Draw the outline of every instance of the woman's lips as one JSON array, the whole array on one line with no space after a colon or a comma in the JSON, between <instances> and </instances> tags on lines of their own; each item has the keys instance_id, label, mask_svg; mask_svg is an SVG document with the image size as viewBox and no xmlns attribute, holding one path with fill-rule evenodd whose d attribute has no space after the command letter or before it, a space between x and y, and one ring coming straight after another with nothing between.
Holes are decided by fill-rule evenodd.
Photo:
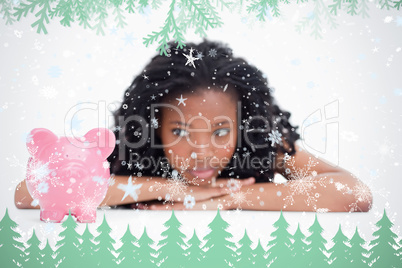
<instances>
[{"instance_id":1,"label":"woman's lips","mask_svg":"<svg viewBox=\"0 0 402 268\"><path fill-rule=\"evenodd\" d=\"M204 179L211 178L214 173L216 169L212 168L208 168L210 169L202 169L190 170L189 173L194 177L198 177L200 179Z\"/></svg>"}]
</instances>

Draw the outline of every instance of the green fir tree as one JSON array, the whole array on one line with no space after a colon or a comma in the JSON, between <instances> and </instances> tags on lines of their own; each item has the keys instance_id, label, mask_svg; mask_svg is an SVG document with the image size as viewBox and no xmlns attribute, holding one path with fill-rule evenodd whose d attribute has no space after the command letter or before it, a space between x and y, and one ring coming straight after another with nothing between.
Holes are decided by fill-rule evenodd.
<instances>
[{"instance_id":1,"label":"green fir tree","mask_svg":"<svg viewBox=\"0 0 402 268\"><path fill-rule=\"evenodd\" d=\"M157 267L156 262L157 253L155 249L151 246L155 243L147 234L145 226L144 229L142 236L139 238L138 243L139 247L135 256L137 261L136 262L138 267L147 268L155 268Z\"/></svg>"},{"instance_id":2,"label":"green fir tree","mask_svg":"<svg viewBox=\"0 0 402 268\"><path fill-rule=\"evenodd\" d=\"M122 245L118 250L117 252L121 261L119 264L119 267L134 267L136 263L135 260L135 256L138 249L137 243L138 239L132 234L130 230L129 225L127 225L127 229L125 233L120 240L123 244Z\"/></svg>"},{"instance_id":3,"label":"green fir tree","mask_svg":"<svg viewBox=\"0 0 402 268\"><path fill-rule=\"evenodd\" d=\"M189 246L187 250L186 249L187 263L187 267L195 268L199 268L203 267L204 253L200 246L202 242L200 240L196 234L195 228L194 231L193 236L186 242Z\"/></svg>"},{"instance_id":4,"label":"green fir tree","mask_svg":"<svg viewBox=\"0 0 402 268\"><path fill-rule=\"evenodd\" d=\"M53 259L54 252L49 243L48 239L46 239L45 246L41 251L42 261L42 267L54 267L56 266L56 262L54 258Z\"/></svg>"},{"instance_id":5,"label":"green fir tree","mask_svg":"<svg viewBox=\"0 0 402 268\"><path fill-rule=\"evenodd\" d=\"M331 254L331 267L350 267L349 252L350 248L347 244L349 240L343 233L341 228L341 224L339 224L339 227L337 232L333 238L331 239L334 243L333 247L327 251Z\"/></svg>"},{"instance_id":6,"label":"green fir tree","mask_svg":"<svg viewBox=\"0 0 402 268\"><path fill-rule=\"evenodd\" d=\"M371 268L379 268L390 267L388 268L397 267L401 267L400 259L397 255L397 250L395 249L399 247L396 241L397 236L391 229L393 223L388 219L385 209L382 218L375 224L379 229L373 233L373 236L378 238L371 241L369 245L373 247L370 250L370 262L372 263Z\"/></svg>"},{"instance_id":7,"label":"green fir tree","mask_svg":"<svg viewBox=\"0 0 402 268\"><path fill-rule=\"evenodd\" d=\"M160 246L158 252L158 256L160 264L159 267L164 268L173 267L184 267L185 261L186 263L185 249L187 245L184 240L186 237L180 230L181 223L179 222L174 213L173 209L170 219L163 224L167 229L161 234L163 238L156 246Z\"/></svg>"},{"instance_id":8,"label":"green fir tree","mask_svg":"<svg viewBox=\"0 0 402 268\"><path fill-rule=\"evenodd\" d=\"M260 239L258 239L257 245L255 249L253 250L254 260L253 266L256 267L261 268L259 267L263 268L267 267L268 263L267 259L265 258L266 254L266 252L263 248L260 242Z\"/></svg>"},{"instance_id":9,"label":"green fir tree","mask_svg":"<svg viewBox=\"0 0 402 268\"><path fill-rule=\"evenodd\" d=\"M254 258L253 251L251 247L252 243L251 239L247 236L247 232L245 229L244 236L239 240L238 244L240 245L238 249L237 248L237 253L239 256L235 265L235 267L240 268L245 268L249 267L253 265Z\"/></svg>"},{"instance_id":10,"label":"green fir tree","mask_svg":"<svg viewBox=\"0 0 402 268\"><path fill-rule=\"evenodd\" d=\"M293 236L294 241L291 247L292 264L293 263L297 264L300 267L307 267L307 263L305 255L306 255L306 250L308 246L305 242L306 237L301 230L300 227L299 222L295 233Z\"/></svg>"},{"instance_id":11,"label":"green fir tree","mask_svg":"<svg viewBox=\"0 0 402 268\"><path fill-rule=\"evenodd\" d=\"M368 267L368 258L364 255L368 255L368 251L362 246L367 242L359 236L357 225L356 228L354 235L352 237L349 242L350 242L351 247L349 251L349 257L350 263L349 267L357 268L361 268Z\"/></svg>"},{"instance_id":12,"label":"green fir tree","mask_svg":"<svg viewBox=\"0 0 402 268\"><path fill-rule=\"evenodd\" d=\"M221 218L219 208L214 219L208 226L211 231L202 239L206 242L203 249L206 250L204 267L232 267L236 261L236 254L234 250L236 247L234 243L228 240L234 236L226 230L230 225L225 221Z\"/></svg>"},{"instance_id":13,"label":"green fir tree","mask_svg":"<svg viewBox=\"0 0 402 268\"><path fill-rule=\"evenodd\" d=\"M92 267L96 265L97 262L95 261L94 252L95 245L93 242L94 236L90 231L88 227L88 223L86 223L86 226L84 231L82 235L81 234L82 242L79 248L80 248L80 255L82 258L83 264L84 264L88 267Z\"/></svg>"},{"instance_id":14,"label":"green fir tree","mask_svg":"<svg viewBox=\"0 0 402 268\"><path fill-rule=\"evenodd\" d=\"M116 258L113 254L114 250L113 244L117 243L110 235L112 230L108 224L106 220L105 214L102 222L96 230L99 234L99 235L95 237L94 242L98 244L95 247L94 259L96 260L98 266L108 268L116 266Z\"/></svg>"},{"instance_id":15,"label":"green fir tree","mask_svg":"<svg viewBox=\"0 0 402 268\"><path fill-rule=\"evenodd\" d=\"M24 243L17 240L22 238L20 234L15 230L19 225L11 219L8 214L8 208L7 208L4 216L0 222L0 258L2 267L17 267L21 266L24 261L25 257L24 249L25 249Z\"/></svg>"},{"instance_id":16,"label":"green fir tree","mask_svg":"<svg viewBox=\"0 0 402 268\"><path fill-rule=\"evenodd\" d=\"M312 267L321 268L329 266L325 256L326 249L325 245L327 242L322 235L323 229L320 225L317 218L317 214L316 213L314 222L312 226L307 230L312 234L305 239L309 244L307 248L306 256L306 260L308 260L308 267Z\"/></svg>"},{"instance_id":17,"label":"green fir tree","mask_svg":"<svg viewBox=\"0 0 402 268\"><path fill-rule=\"evenodd\" d=\"M279 217L279 219L272 225L277 229L270 234L274 239L270 241L267 246L269 247L268 252L268 263L270 264L269 268L282 267L288 267L290 264L291 249L290 248L292 244L291 239L293 239L291 234L287 230L289 225L283 216L282 210Z\"/></svg>"},{"instance_id":18,"label":"green fir tree","mask_svg":"<svg viewBox=\"0 0 402 268\"><path fill-rule=\"evenodd\" d=\"M26 253L27 257L25 260L24 268L33 267L37 267L41 266L42 262L42 255L40 254L41 250L39 246L41 242L38 238L35 233L35 229L33 229L33 232L31 238L26 242L27 246L25 250L25 255Z\"/></svg>"},{"instance_id":19,"label":"green fir tree","mask_svg":"<svg viewBox=\"0 0 402 268\"><path fill-rule=\"evenodd\" d=\"M71 211L70 210L67 219L60 225L65 229L59 233L60 240L56 243L56 247L58 247L56 251L56 261L57 259L59 264L58 268L62 268L79 267L81 263L80 264L81 258L75 257L80 255L79 246L80 244L79 239L81 237L76 231L77 224L74 219L71 215Z\"/></svg>"}]
</instances>

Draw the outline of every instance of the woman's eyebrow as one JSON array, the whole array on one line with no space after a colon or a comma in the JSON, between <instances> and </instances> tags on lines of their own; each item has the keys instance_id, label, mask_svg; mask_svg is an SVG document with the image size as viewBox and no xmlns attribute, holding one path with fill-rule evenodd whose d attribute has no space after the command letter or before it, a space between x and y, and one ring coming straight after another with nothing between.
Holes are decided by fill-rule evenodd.
<instances>
[{"instance_id":1,"label":"woman's eyebrow","mask_svg":"<svg viewBox=\"0 0 402 268\"><path fill-rule=\"evenodd\" d=\"M212 126L215 127L215 126L219 126L227 124L228 124L230 123L226 120L224 121L218 122L213 124Z\"/></svg>"},{"instance_id":2,"label":"woman's eyebrow","mask_svg":"<svg viewBox=\"0 0 402 268\"><path fill-rule=\"evenodd\" d=\"M170 124L177 124L185 126L187 126L189 125L180 121L170 121Z\"/></svg>"},{"instance_id":3,"label":"woman's eyebrow","mask_svg":"<svg viewBox=\"0 0 402 268\"><path fill-rule=\"evenodd\" d=\"M180 121L170 121L170 125L171 124L186 126L190 126L186 123L184 123ZM228 124L230 123L226 120L224 121L223 121L212 124L213 127L217 126L226 125L224 124Z\"/></svg>"}]
</instances>

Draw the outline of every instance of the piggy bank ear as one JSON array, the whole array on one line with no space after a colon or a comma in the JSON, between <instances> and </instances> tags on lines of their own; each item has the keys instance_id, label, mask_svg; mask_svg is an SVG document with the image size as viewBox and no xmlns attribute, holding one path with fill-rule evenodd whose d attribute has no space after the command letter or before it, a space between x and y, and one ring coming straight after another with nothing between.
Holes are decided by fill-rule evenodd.
<instances>
[{"instance_id":1,"label":"piggy bank ear","mask_svg":"<svg viewBox=\"0 0 402 268\"><path fill-rule=\"evenodd\" d=\"M113 151L114 150L116 141L114 133L110 130L105 128L96 128L91 130L84 136L85 138L85 143L87 142L92 143L92 147L96 147L98 152L100 152L101 155L103 159L106 159Z\"/></svg>"},{"instance_id":2,"label":"piggy bank ear","mask_svg":"<svg viewBox=\"0 0 402 268\"><path fill-rule=\"evenodd\" d=\"M31 131L27 137L26 142L27 147L29 152L32 156L36 153L36 148L41 148L41 150L45 147L47 147L47 145L55 143L58 139L58 137L51 131L47 129L43 128L36 128L32 130Z\"/></svg>"}]
</instances>

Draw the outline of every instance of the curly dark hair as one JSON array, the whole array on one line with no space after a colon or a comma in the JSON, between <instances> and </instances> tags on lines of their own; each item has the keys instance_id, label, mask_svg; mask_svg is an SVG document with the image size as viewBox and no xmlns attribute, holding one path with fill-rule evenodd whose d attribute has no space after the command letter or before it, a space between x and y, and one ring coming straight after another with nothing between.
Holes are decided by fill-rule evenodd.
<instances>
[{"instance_id":1,"label":"curly dark hair","mask_svg":"<svg viewBox=\"0 0 402 268\"><path fill-rule=\"evenodd\" d=\"M168 56L160 55L154 56L142 73L137 76L125 92L122 104L114 113L115 125L114 129L117 142L114 151L108 158L111 173L117 175L134 175L140 173L144 176L154 176L165 177L167 173L134 163L129 163L130 154L141 158L150 157L161 159L165 156L163 149L151 147L151 138L148 134L153 130L151 122L151 105L162 101L167 95L193 92L202 88L208 88L212 90L228 91L228 93L237 93L238 101L241 105L241 119L238 123L238 129L244 133L236 148L236 155L221 173L220 177L246 178L251 176L255 177L257 182L272 181L274 176L274 168L263 169L245 168L237 165L238 161L253 157L261 160L271 156L267 162L273 166L278 152L294 155L295 151L294 142L301 137L296 131L297 126L292 126L289 122L290 113L279 108L274 99L266 77L260 70L249 64L242 58L234 57L230 48L222 43L209 41L204 39L200 44L189 43L182 49L175 48L173 41L169 43ZM183 54L189 55L191 51L199 59L194 61L195 68L186 64L187 60ZM272 135L274 131L281 141L273 142ZM161 144L160 138L156 135L153 142L157 144ZM127 143L138 144L128 149ZM168 170L172 171L172 167L168 166Z\"/></svg>"}]
</instances>

